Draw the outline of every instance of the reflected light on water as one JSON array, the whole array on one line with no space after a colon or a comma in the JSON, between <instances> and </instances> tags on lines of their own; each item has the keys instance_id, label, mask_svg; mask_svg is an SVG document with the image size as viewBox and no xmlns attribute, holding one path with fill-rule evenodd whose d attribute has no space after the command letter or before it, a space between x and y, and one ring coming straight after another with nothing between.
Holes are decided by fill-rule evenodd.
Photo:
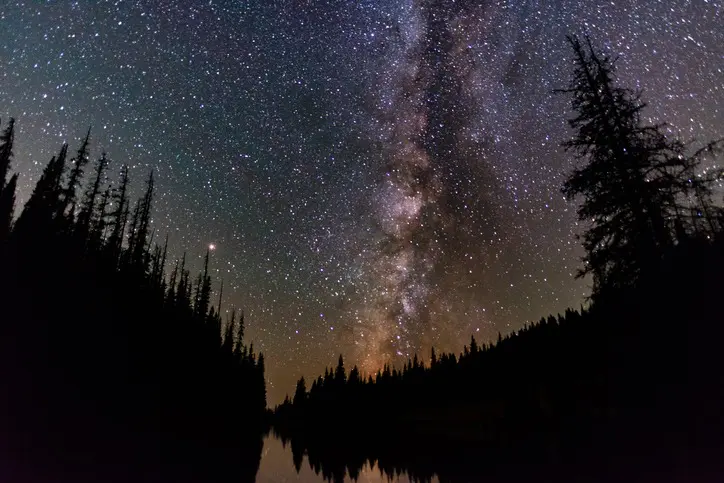
<instances>
[{"instance_id":1,"label":"reflected light on water","mask_svg":"<svg viewBox=\"0 0 724 483\"><path fill-rule=\"evenodd\" d=\"M256 483L305 482L303 483L323 482L322 472L318 476L310 466L306 454L299 473L295 469L290 444L283 445L282 441L270 434L265 438L260 467L257 474ZM409 477L405 474L389 479L387 475L381 473L378 467L371 468L367 462L355 482L360 483L386 483L390 482L411 483ZM344 482L354 482L351 478L347 475ZM439 483L438 479L434 478L431 483Z\"/></svg>"}]
</instances>

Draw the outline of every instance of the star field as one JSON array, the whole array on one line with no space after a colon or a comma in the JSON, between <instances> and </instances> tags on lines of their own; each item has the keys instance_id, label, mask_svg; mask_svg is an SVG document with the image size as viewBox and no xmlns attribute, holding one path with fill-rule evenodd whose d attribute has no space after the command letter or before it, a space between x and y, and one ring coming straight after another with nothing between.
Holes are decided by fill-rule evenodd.
<instances>
[{"instance_id":1,"label":"star field","mask_svg":"<svg viewBox=\"0 0 724 483\"><path fill-rule=\"evenodd\" d=\"M489 340L549 313L581 305L588 291L586 280L573 280L581 253L574 204L564 201L560 188L573 163L558 146L567 136L568 100L551 92L566 85L572 69L565 34L588 32L598 44L617 55L622 84L643 89L651 122L668 121L673 134L705 140L724 136L724 21L721 3L711 0L619 1L321 0L214 0L202 2L138 1L8 2L0 6L0 114L18 118L14 168L21 173L19 202L26 200L43 167L65 140L74 148L90 124L95 156L106 150L114 173L126 162L138 189L150 168L155 170L158 187L153 222L158 233L169 233L176 258L185 249L198 262L211 244L215 280L224 279L224 309L244 308L249 340L266 355L270 403L280 401L300 375L313 376L334 363L339 352L366 371L436 349L459 351L473 332L479 340Z\"/></svg>"}]
</instances>

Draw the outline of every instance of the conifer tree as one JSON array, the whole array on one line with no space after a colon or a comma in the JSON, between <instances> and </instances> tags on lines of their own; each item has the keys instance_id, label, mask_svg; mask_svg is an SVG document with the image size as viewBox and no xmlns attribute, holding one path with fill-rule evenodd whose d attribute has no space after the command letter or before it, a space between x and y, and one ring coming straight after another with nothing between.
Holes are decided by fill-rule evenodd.
<instances>
[{"instance_id":1,"label":"conifer tree","mask_svg":"<svg viewBox=\"0 0 724 483\"><path fill-rule=\"evenodd\" d=\"M18 176L17 173L12 176L10 180L3 188L0 192L0 242L1 242L7 239L10 233L13 220L13 215L15 207L15 195Z\"/></svg>"},{"instance_id":2,"label":"conifer tree","mask_svg":"<svg viewBox=\"0 0 724 483\"><path fill-rule=\"evenodd\" d=\"M95 176L93 181L86 191L81 202L81 209L76 227L80 237L82 239L90 232L94 214L95 214L96 202L101 192L101 187L104 181L105 172L108 164L108 160L104 152L101 157L97 160L95 167Z\"/></svg>"},{"instance_id":3,"label":"conifer tree","mask_svg":"<svg viewBox=\"0 0 724 483\"><path fill-rule=\"evenodd\" d=\"M62 211L62 181L67 155L68 145L64 143L57 157L53 157L43 171L29 199L26 203L17 222L17 228L22 234L25 230L34 232L50 229L55 216Z\"/></svg>"},{"instance_id":4,"label":"conifer tree","mask_svg":"<svg viewBox=\"0 0 724 483\"><path fill-rule=\"evenodd\" d=\"M154 191L154 174L151 170L146 185L146 190L143 197L138 203L134 212L133 239L132 249L129 245L132 264L137 267L145 270L145 262L144 258L146 251L150 225L150 216Z\"/></svg>"},{"instance_id":5,"label":"conifer tree","mask_svg":"<svg viewBox=\"0 0 724 483\"><path fill-rule=\"evenodd\" d=\"M265 374L265 366L264 355L260 351L256 365L256 384L254 388L256 395L257 393L258 400L255 409L262 412L266 407L266 397Z\"/></svg>"},{"instance_id":6,"label":"conifer tree","mask_svg":"<svg viewBox=\"0 0 724 483\"><path fill-rule=\"evenodd\" d=\"M88 131L79 148L75 157L72 161L72 167L69 175L68 184L65 190L63 204L63 214L68 209L70 217L74 216L76 201L76 191L82 180L85 166L89 160L89 154L90 136L91 128L89 127Z\"/></svg>"},{"instance_id":7,"label":"conifer tree","mask_svg":"<svg viewBox=\"0 0 724 483\"><path fill-rule=\"evenodd\" d=\"M211 293L211 279L208 273L210 251L207 249L204 260L204 264L203 273L199 274L198 284L197 285L197 293L195 299L194 311L198 317L203 317L207 314L209 306Z\"/></svg>"},{"instance_id":8,"label":"conifer tree","mask_svg":"<svg viewBox=\"0 0 724 483\"><path fill-rule=\"evenodd\" d=\"M341 353L338 360L338 364L334 372L334 378L335 382L339 385L343 385L346 381L346 375L345 371L343 358Z\"/></svg>"},{"instance_id":9,"label":"conifer tree","mask_svg":"<svg viewBox=\"0 0 724 483\"><path fill-rule=\"evenodd\" d=\"M111 232L107 243L110 251L112 260L117 264L120 252L128 218L128 191L129 175L128 166L124 164L121 168L119 187L115 196L114 201L116 208L111 215Z\"/></svg>"},{"instance_id":10,"label":"conifer tree","mask_svg":"<svg viewBox=\"0 0 724 483\"><path fill-rule=\"evenodd\" d=\"M239 318L238 322L236 326L235 343L235 352L240 353L243 346L244 330L245 329L244 322L244 313L242 312ZM236 311L235 308L232 312L232 321L236 316Z\"/></svg>"},{"instance_id":11,"label":"conifer tree","mask_svg":"<svg viewBox=\"0 0 724 483\"><path fill-rule=\"evenodd\" d=\"M102 240L104 242L107 235L107 229L108 225L107 218L110 214L106 211L111 199L112 186L109 184L104 191L96 208L91 219L90 236L91 245L96 249L100 248Z\"/></svg>"},{"instance_id":12,"label":"conifer tree","mask_svg":"<svg viewBox=\"0 0 724 483\"><path fill-rule=\"evenodd\" d=\"M226 327L224 329L224 335L222 344L222 348L223 352L232 355L235 353L236 345L235 339L237 330L236 323L236 316L233 312L231 318L227 319Z\"/></svg>"},{"instance_id":13,"label":"conifer tree","mask_svg":"<svg viewBox=\"0 0 724 483\"><path fill-rule=\"evenodd\" d=\"M572 107L576 114L569 122L575 133L573 138L562 145L587 164L576 168L565 183L563 191L569 199L582 195L583 200L578 210L579 220L593 223L582 237L585 250L584 265L578 276L593 274L594 296L606 288L619 288L634 285L644 267L656 261L673 242L673 231L666 207L676 205L676 185L671 176L663 176L662 170L681 155L681 146L666 139L660 126L644 126L641 120L641 111L645 106L637 92L617 86L615 82L615 61L595 49L587 37L585 47L577 37L568 37L574 53L575 71L569 87L561 91L572 95Z\"/></svg>"},{"instance_id":14,"label":"conifer tree","mask_svg":"<svg viewBox=\"0 0 724 483\"><path fill-rule=\"evenodd\" d=\"M359 370L356 365L350 370L350 371L348 379L348 385L352 386L353 387L361 382Z\"/></svg>"},{"instance_id":15,"label":"conifer tree","mask_svg":"<svg viewBox=\"0 0 724 483\"><path fill-rule=\"evenodd\" d=\"M10 178L10 182L6 179L10 169L11 159L13 154L14 132L15 119L11 118L6 129L0 137L0 241L5 240L8 236L10 232L13 217L15 201L15 193L17 182L17 174Z\"/></svg>"},{"instance_id":16,"label":"conifer tree","mask_svg":"<svg viewBox=\"0 0 724 483\"><path fill-rule=\"evenodd\" d=\"M297 383L293 400L293 404L299 407L303 405L306 400L307 395L306 390L306 385L304 377L301 377Z\"/></svg>"},{"instance_id":17,"label":"conifer tree","mask_svg":"<svg viewBox=\"0 0 724 483\"><path fill-rule=\"evenodd\" d=\"M6 128L0 137L0 193L3 190L7 182L7 176L10 170L11 159L13 155L14 133L15 119L11 118Z\"/></svg>"}]
</instances>

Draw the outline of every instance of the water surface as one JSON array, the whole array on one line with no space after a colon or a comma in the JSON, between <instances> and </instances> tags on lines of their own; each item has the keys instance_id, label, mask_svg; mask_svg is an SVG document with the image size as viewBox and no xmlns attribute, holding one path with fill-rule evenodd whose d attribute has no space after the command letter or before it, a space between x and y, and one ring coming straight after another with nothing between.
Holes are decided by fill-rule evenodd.
<instances>
[{"instance_id":1,"label":"water surface","mask_svg":"<svg viewBox=\"0 0 724 483\"><path fill-rule=\"evenodd\" d=\"M290 443L285 444L272 433L265 437L260 466L257 474L256 483L305 482L325 482L323 463L318 474L312 467L306 454L304 455L298 473L296 469ZM357 477L356 482L361 483L384 483L391 482L408 483L412 481L406 473L391 476L380 471L377 465L372 466L368 460ZM346 471L344 479L339 481L350 482L355 481L350 476L349 471ZM438 478L433 478L432 482L439 483Z\"/></svg>"}]
</instances>

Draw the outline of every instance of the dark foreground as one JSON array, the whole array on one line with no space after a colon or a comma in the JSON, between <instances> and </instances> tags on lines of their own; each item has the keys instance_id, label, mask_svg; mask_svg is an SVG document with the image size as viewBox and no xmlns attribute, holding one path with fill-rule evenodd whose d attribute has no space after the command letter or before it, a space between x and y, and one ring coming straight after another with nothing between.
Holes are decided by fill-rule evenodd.
<instances>
[{"instance_id":1,"label":"dark foreground","mask_svg":"<svg viewBox=\"0 0 724 483\"><path fill-rule=\"evenodd\" d=\"M359 378L354 367L348 376L342 364L314 382L309 392L300 390L275 412L274 427L279 437L290 442L296 465L300 465L303 455L329 479L338 480L347 472L353 476L370 460L390 475L403 468L413 477L427 482L435 474L443 481L518 481L528 479L579 481L720 481L724 474L724 314L718 304L724 282L724 251L721 244L691 242L675 248L636 290L594 303L590 309L544 320L491 344L478 347L474 341L460 355L436 355L430 365L415 360L399 371L382 371L374 380Z\"/></svg>"}]
</instances>

